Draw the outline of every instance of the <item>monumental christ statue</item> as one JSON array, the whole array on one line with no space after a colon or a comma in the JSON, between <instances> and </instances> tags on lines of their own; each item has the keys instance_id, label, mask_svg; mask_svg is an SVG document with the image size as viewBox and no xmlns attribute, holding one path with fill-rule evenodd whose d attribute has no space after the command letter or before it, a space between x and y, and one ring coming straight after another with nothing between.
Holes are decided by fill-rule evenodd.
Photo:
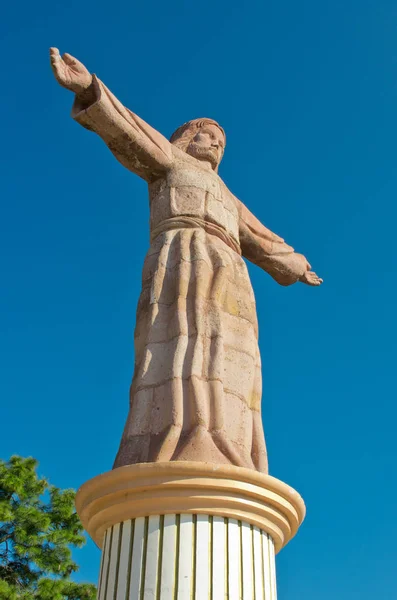
<instances>
[{"instance_id":1,"label":"monumental christ statue","mask_svg":"<svg viewBox=\"0 0 397 600\"><path fill-rule=\"evenodd\" d=\"M139 117L121 104L100 80L69 54L60 55L56 48L51 48L51 64L57 82L76 94L71 116L82 126L98 134L121 164L148 182L150 209L150 247L143 266L142 287L137 310L135 337L135 367L130 393L130 409L114 467L143 462L189 460L241 466L267 473L267 456L261 417L262 382L255 300L244 257L263 269L283 286L299 282L318 287L323 282L311 269L307 259L259 222L242 202L231 193L217 173L225 148L225 133L219 124L208 118L194 119L178 128L169 141Z\"/></svg>"}]
</instances>

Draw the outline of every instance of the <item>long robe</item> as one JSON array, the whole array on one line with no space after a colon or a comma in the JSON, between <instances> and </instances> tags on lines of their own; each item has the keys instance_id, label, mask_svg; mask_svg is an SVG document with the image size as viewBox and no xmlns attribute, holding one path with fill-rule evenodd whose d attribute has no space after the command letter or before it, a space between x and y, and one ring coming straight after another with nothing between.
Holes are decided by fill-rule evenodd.
<instances>
[{"instance_id":1,"label":"long robe","mask_svg":"<svg viewBox=\"0 0 397 600\"><path fill-rule=\"evenodd\" d=\"M141 462L188 460L231 464L267 472L267 456L261 417L262 384L255 299L243 256L261 267L284 286L297 282L307 268L306 259L260 223L228 189L214 170L176 147L136 115L124 107L94 75L90 101L76 99L72 114L79 123L98 134L123 165L146 180L149 186L151 243L143 268L141 294L138 303L135 336L135 369L130 391L130 408L114 467Z\"/></svg>"}]
</instances>

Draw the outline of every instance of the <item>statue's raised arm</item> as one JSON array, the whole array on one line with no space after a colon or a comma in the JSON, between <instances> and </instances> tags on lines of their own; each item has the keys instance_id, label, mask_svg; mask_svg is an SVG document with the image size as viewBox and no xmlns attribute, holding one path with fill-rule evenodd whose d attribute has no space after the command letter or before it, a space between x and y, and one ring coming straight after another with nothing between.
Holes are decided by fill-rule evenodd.
<instances>
[{"instance_id":1,"label":"statue's raised arm","mask_svg":"<svg viewBox=\"0 0 397 600\"><path fill-rule=\"evenodd\" d=\"M61 57L57 48L51 48L50 53L51 64L56 80L64 87L74 92L76 96L72 111L73 118L86 128L95 132L101 137L118 160L127 168L149 182L161 176L172 165L172 154L170 142L161 134L132 112L123 106L98 78L90 73L82 63L67 53Z\"/></svg>"},{"instance_id":2,"label":"statue's raised arm","mask_svg":"<svg viewBox=\"0 0 397 600\"><path fill-rule=\"evenodd\" d=\"M315 272L311 271L311 266L303 254L296 253L292 247L285 243L283 239L264 226L248 209L243 203L236 199L238 204L239 212L239 231L240 243L243 256L270 274L279 284L287 286L299 281L306 284L314 286L322 285L323 280Z\"/></svg>"}]
</instances>

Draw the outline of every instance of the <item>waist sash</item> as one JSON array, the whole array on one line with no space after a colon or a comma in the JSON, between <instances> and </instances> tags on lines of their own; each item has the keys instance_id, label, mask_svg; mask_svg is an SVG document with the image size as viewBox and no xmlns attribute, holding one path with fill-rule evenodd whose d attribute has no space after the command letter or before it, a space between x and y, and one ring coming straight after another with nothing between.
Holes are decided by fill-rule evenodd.
<instances>
[{"instance_id":1,"label":"waist sash","mask_svg":"<svg viewBox=\"0 0 397 600\"><path fill-rule=\"evenodd\" d=\"M203 229L209 234L214 235L220 239L237 253L241 256L241 249L238 243L220 226L208 221L196 217L182 216L178 216L167 219L159 223L151 232L150 239L152 243L157 236L166 231L175 229L192 228L198 228Z\"/></svg>"}]
</instances>

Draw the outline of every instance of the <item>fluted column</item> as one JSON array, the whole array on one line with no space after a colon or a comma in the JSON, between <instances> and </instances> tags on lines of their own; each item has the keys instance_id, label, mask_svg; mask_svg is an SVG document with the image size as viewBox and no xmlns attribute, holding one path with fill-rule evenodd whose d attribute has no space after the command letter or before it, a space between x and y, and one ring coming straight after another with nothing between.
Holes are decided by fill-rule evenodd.
<instances>
[{"instance_id":1,"label":"fluted column","mask_svg":"<svg viewBox=\"0 0 397 600\"><path fill-rule=\"evenodd\" d=\"M106 529L98 589L98 600L138 600L142 598L158 598L164 600L212 598L217 599L276 600L275 560L274 545L271 537L265 532L247 523L226 518L201 515L182 514L144 517L123 522Z\"/></svg>"},{"instance_id":2,"label":"fluted column","mask_svg":"<svg viewBox=\"0 0 397 600\"><path fill-rule=\"evenodd\" d=\"M304 516L304 503L293 489L276 479L247 469L198 463L175 462L171 463L150 463L119 468L90 480L78 492L76 505L85 528L102 549L102 555L97 600L276 600L275 553L283 547L296 532Z\"/></svg>"}]
</instances>

